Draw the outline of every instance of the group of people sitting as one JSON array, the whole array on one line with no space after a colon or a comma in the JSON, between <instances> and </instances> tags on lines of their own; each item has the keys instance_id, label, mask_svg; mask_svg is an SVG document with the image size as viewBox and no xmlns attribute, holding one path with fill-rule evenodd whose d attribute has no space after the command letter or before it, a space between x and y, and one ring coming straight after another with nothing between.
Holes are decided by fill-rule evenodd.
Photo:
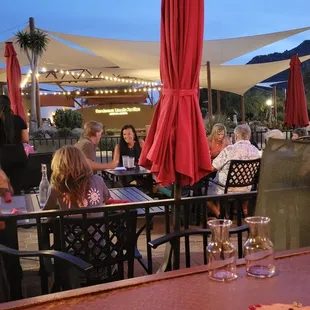
<instances>
[{"instance_id":1,"label":"group of people sitting","mask_svg":"<svg viewBox=\"0 0 310 310\"><path fill-rule=\"evenodd\" d=\"M246 124L236 126L234 130L234 138L235 142L233 145L231 140L228 138L226 129L223 124L218 123L213 126L212 131L208 139L212 164L212 170L216 173L213 180L209 182L208 191L208 195L217 195L224 194L224 190L228 174L231 159L232 160L251 160L260 158L260 153L258 148L251 143L251 128ZM220 217L220 212L219 203L215 203L209 200L208 205L209 208L216 217ZM242 192L252 190L248 187L240 187L236 188L229 188L227 192ZM244 213L248 212L245 205L244 207Z\"/></svg>"},{"instance_id":2,"label":"group of people sitting","mask_svg":"<svg viewBox=\"0 0 310 310\"><path fill-rule=\"evenodd\" d=\"M45 209L51 209L58 205L59 209L100 205L108 201L110 197L108 189L101 177L94 172L109 169L113 169L122 164L122 155L134 157L137 165L143 147L144 141L138 138L135 128L131 125L126 125L122 128L119 142L115 147L112 161L105 163L97 162L96 157L96 150L100 142L104 127L100 122L91 121L84 124L84 136L73 146L65 146L55 152L52 162L51 191ZM5 190L19 195L21 191L21 177L27 164L27 156L24 149L23 143L27 143L29 139L27 125L21 117L12 113L10 101L7 96L1 95L0 100L0 144L1 150L0 154L1 172L0 177L2 177ZM222 124L215 124L208 139L214 179L209 184L208 195L223 194L229 167L231 160L248 160L260 158L260 152L251 139L251 128L246 124L238 125L234 130L234 143L227 135L226 127ZM217 218L220 214L218 204L209 201L208 206ZM297 128L293 133L293 139L307 133ZM229 191L248 191L250 188L230 188ZM269 135L273 134L283 135L280 131L270 131Z\"/></svg>"}]
</instances>

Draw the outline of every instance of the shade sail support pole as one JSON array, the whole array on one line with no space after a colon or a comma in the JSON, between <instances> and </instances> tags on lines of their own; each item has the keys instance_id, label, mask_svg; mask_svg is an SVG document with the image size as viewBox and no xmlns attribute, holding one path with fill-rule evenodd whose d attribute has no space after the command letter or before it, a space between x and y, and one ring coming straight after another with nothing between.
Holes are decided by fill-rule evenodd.
<instances>
[{"instance_id":1,"label":"shade sail support pole","mask_svg":"<svg viewBox=\"0 0 310 310\"><path fill-rule=\"evenodd\" d=\"M213 114L212 107L212 94L211 77L211 68L210 61L207 61L206 65L207 69L207 78L208 96L208 117L209 119L212 118Z\"/></svg>"},{"instance_id":2,"label":"shade sail support pole","mask_svg":"<svg viewBox=\"0 0 310 310\"><path fill-rule=\"evenodd\" d=\"M245 123L245 108L244 97L242 94L241 99L241 109L242 123Z\"/></svg>"},{"instance_id":3,"label":"shade sail support pole","mask_svg":"<svg viewBox=\"0 0 310 310\"><path fill-rule=\"evenodd\" d=\"M217 114L220 115L221 113L221 93L218 89L217 92L217 96L216 94L217 100Z\"/></svg>"},{"instance_id":4,"label":"shade sail support pole","mask_svg":"<svg viewBox=\"0 0 310 310\"><path fill-rule=\"evenodd\" d=\"M274 116L276 122L277 120L277 99L276 90L276 86L273 86L272 93L272 100L274 108Z\"/></svg>"}]
</instances>

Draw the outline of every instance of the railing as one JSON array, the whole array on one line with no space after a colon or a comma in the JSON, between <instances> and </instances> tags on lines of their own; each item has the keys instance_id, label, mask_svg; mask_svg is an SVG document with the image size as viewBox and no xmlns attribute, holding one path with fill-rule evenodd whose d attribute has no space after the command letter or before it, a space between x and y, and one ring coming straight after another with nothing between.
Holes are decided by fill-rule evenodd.
<instances>
[{"instance_id":1,"label":"railing","mask_svg":"<svg viewBox=\"0 0 310 310\"><path fill-rule=\"evenodd\" d=\"M181 220L184 229L188 229L190 224L190 215L194 207L201 219L201 228L207 228L207 209L206 205L207 201L212 201L216 200L220 202L221 208L221 214L233 214L232 209L236 210L238 227L241 225L242 205L244 201L249 201L249 215L254 213L255 206L256 202L257 192L249 192L247 193L241 193L221 195L192 197L182 199L177 201L173 199L157 200L144 202L115 205L111 205L91 208L71 209L61 211L57 210L40 212L32 212L20 214L10 214L0 216L0 220L5 222L6 228L0 236L0 243L13 248L18 249L18 228L23 228L36 227L38 239L38 249L43 249L47 247L42 242L42 228L48 218L58 218L62 219L67 216L79 215L85 218L90 214L104 212L104 216L108 223L108 218L117 211L122 211L129 214L130 210L141 209L145 211L139 213L139 217L145 222L146 238L147 261L146 266L147 271L150 275L154 272L153 267L152 250L148 243L152 240L151 234L153 215L150 208L157 207L165 208L163 214L165 221L165 234L170 233L170 221L171 211L174 206L177 210L181 210Z\"/></svg>"},{"instance_id":2,"label":"railing","mask_svg":"<svg viewBox=\"0 0 310 310\"><path fill-rule=\"evenodd\" d=\"M53 151L58 149L65 145L74 145L78 140L78 138L48 138L50 139L42 138L34 138L30 140L30 144L32 144L37 152L44 152ZM105 136L101 138L98 148L97 155L101 162L106 162L110 161L113 156L114 148L119 142L120 137L116 136ZM257 131L253 130L252 133L252 137L253 141L257 143L259 149L264 150L266 142L264 136L267 131ZM291 139L292 135L292 130L283 130L283 135L284 133L286 139ZM231 137L233 136L233 132L228 132L228 136ZM145 139L145 136L139 136L139 138Z\"/></svg>"}]
</instances>

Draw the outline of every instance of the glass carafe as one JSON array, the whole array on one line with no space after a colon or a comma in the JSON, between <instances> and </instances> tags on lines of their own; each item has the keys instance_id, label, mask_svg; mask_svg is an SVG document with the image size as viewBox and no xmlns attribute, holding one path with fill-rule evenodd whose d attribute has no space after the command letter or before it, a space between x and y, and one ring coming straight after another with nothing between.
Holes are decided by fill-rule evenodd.
<instances>
[{"instance_id":1,"label":"glass carafe","mask_svg":"<svg viewBox=\"0 0 310 310\"><path fill-rule=\"evenodd\" d=\"M207 245L208 265L208 273L209 277L213 280L220 281L228 281L233 280L237 278L236 267L236 248L231 242L229 238L229 230L232 224L231 220L218 219L220 220L211 220L207 222L211 230L212 234L211 242Z\"/></svg>"},{"instance_id":2,"label":"glass carafe","mask_svg":"<svg viewBox=\"0 0 310 310\"><path fill-rule=\"evenodd\" d=\"M244 245L244 253L246 264L246 271L249 276L257 277L261 278L272 277L275 273L275 267L274 248L273 244L269 238L269 226L270 218L258 216L250 217L245 219L249 226L250 233L248 238Z\"/></svg>"}]
</instances>

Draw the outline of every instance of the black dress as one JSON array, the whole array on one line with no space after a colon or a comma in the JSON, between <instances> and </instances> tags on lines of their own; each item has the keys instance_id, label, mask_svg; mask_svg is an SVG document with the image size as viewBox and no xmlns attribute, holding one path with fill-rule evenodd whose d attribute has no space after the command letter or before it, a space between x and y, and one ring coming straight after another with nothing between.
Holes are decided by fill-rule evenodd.
<instances>
[{"instance_id":1,"label":"black dress","mask_svg":"<svg viewBox=\"0 0 310 310\"><path fill-rule=\"evenodd\" d=\"M17 115L13 116L14 136L14 143L9 143L5 134L3 123L0 123L0 161L1 167L6 174L9 178L12 186L14 190L14 194L20 194L21 190L21 184L24 171L27 164L27 156L25 152L22 140L21 131L27 129L27 126L23 119Z\"/></svg>"},{"instance_id":2,"label":"black dress","mask_svg":"<svg viewBox=\"0 0 310 310\"><path fill-rule=\"evenodd\" d=\"M134 157L135 159L135 164L137 165L139 161L139 159L141 152L141 148L139 142L135 142L133 147L131 148L130 149L126 143L126 146L124 147L120 147L120 156L119 160L120 166L123 166L122 156L127 156Z\"/></svg>"}]
</instances>

